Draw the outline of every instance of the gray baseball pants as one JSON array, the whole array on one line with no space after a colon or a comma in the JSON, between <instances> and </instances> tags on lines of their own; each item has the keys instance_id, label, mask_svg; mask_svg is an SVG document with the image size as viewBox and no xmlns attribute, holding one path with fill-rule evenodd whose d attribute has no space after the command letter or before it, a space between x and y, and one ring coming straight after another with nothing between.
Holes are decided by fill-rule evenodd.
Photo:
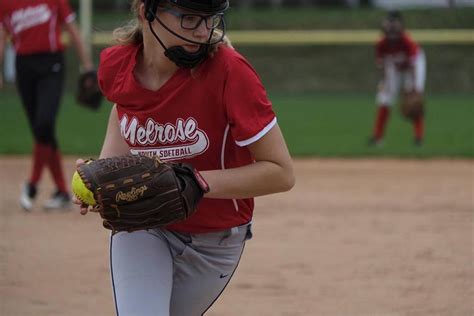
<instances>
[{"instance_id":1,"label":"gray baseball pants","mask_svg":"<svg viewBox=\"0 0 474 316\"><path fill-rule=\"evenodd\" d=\"M227 285L236 269L243 251L246 240L252 238L251 223L223 231L199 234L185 234L168 231L163 229L141 230L130 233L126 232L120 232L110 237L110 264L112 284L117 315L122 316L186 316L203 315L217 299Z\"/></svg>"}]
</instances>

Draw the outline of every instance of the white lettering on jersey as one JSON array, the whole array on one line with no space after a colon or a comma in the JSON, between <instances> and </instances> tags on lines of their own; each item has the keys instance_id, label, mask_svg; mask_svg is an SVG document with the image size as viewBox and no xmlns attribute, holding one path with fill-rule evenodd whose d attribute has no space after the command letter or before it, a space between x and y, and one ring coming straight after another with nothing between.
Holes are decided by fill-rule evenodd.
<instances>
[{"instance_id":1,"label":"white lettering on jersey","mask_svg":"<svg viewBox=\"0 0 474 316\"><path fill-rule=\"evenodd\" d=\"M192 157L200 154L206 151L209 146L209 140L205 132L199 129L196 120L192 117L185 120L181 118L177 119L176 124L167 123L163 125L156 122L150 118L145 122L144 126L140 125L138 119L134 116L130 121L127 115L124 115L120 122L120 129L122 137L133 147L139 147L131 149L131 153L152 156L157 156L163 160L173 160ZM145 146L148 148L140 148Z\"/></svg>"},{"instance_id":2,"label":"white lettering on jersey","mask_svg":"<svg viewBox=\"0 0 474 316\"><path fill-rule=\"evenodd\" d=\"M20 9L13 12L11 17L12 33L17 34L26 29L40 25L49 21L52 15L52 12L46 4L42 4L37 6Z\"/></svg>"}]
</instances>

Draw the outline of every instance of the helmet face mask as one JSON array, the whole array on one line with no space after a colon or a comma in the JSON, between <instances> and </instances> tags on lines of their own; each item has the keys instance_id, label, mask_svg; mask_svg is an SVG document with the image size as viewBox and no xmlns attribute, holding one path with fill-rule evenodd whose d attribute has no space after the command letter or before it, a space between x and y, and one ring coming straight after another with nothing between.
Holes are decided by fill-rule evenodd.
<instances>
[{"instance_id":1,"label":"helmet face mask","mask_svg":"<svg viewBox=\"0 0 474 316\"><path fill-rule=\"evenodd\" d=\"M384 33L388 40L394 41L398 40L401 36L403 32L403 26L401 22L397 20L385 20L383 24L382 29Z\"/></svg>"},{"instance_id":2,"label":"helmet face mask","mask_svg":"<svg viewBox=\"0 0 474 316\"><path fill-rule=\"evenodd\" d=\"M228 8L229 4L228 0L144 0L145 17L148 22L151 32L156 39L165 50L164 54L178 66L181 67L192 68L208 57L209 47L223 41L226 31L226 25L223 15L220 21L220 25L212 27L207 42L197 42L178 34L167 26L156 14L160 4L169 4L173 6L192 11L198 15L202 13L205 15L222 13ZM188 52L181 46L166 47L154 30L152 24L156 20L166 30L175 36L187 42L200 45L199 51L193 53ZM199 22L208 23L204 19Z\"/></svg>"},{"instance_id":3,"label":"helmet face mask","mask_svg":"<svg viewBox=\"0 0 474 316\"><path fill-rule=\"evenodd\" d=\"M404 30L403 23L403 19L401 14L399 10L388 11L387 15L382 24L382 30L385 35L389 41L396 41L400 39Z\"/></svg>"}]
</instances>

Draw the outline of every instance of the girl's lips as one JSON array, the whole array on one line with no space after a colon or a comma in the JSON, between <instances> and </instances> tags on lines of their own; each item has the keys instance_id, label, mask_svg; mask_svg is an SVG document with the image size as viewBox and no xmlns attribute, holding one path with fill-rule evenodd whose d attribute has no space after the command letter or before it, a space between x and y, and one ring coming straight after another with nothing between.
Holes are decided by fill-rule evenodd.
<instances>
[{"instance_id":1,"label":"girl's lips","mask_svg":"<svg viewBox=\"0 0 474 316\"><path fill-rule=\"evenodd\" d=\"M194 53L192 52L194 52L198 51L200 46L195 44L185 44L184 47L186 51Z\"/></svg>"}]
</instances>

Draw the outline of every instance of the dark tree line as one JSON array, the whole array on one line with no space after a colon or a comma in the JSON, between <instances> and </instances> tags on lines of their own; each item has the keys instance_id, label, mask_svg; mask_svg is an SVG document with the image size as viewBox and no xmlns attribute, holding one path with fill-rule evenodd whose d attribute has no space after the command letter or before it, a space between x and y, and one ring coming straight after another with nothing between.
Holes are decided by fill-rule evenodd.
<instances>
[{"instance_id":1,"label":"dark tree line","mask_svg":"<svg viewBox=\"0 0 474 316\"><path fill-rule=\"evenodd\" d=\"M287 7L310 6L344 6L353 7L369 5L372 0L229 0L232 7L237 8L269 7ZM127 10L132 0L101 0L101 1L93 1L94 9L105 10ZM70 0L73 6L77 8L79 4L80 0Z\"/></svg>"},{"instance_id":2,"label":"dark tree line","mask_svg":"<svg viewBox=\"0 0 474 316\"><path fill-rule=\"evenodd\" d=\"M235 8L254 8L271 7L275 8L282 7L305 7L327 6L354 7L365 7L373 5L377 0L229 0L232 7ZM94 8L100 10L128 10L132 0L102 0L93 2ZM446 0L446 6L452 7L456 7L457 0ZM73 6L77 8L80 0L70 0Z\"/></svg>"}]
</instances>

